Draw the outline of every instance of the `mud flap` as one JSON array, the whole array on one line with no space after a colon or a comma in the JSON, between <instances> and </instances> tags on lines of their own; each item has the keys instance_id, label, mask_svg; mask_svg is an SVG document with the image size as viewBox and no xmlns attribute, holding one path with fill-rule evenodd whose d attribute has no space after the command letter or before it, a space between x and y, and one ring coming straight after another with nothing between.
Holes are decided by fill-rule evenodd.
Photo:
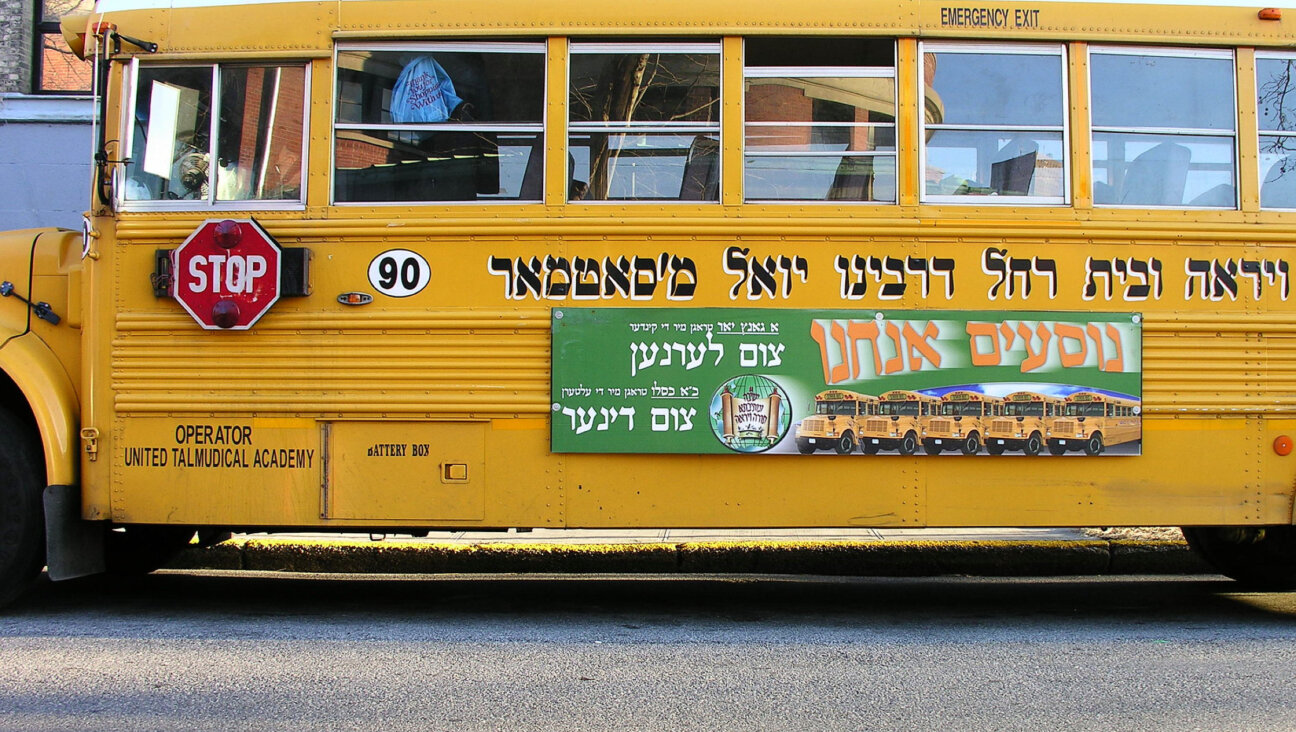
<instances>
[{"instance_id":1,"label":"mud flap","mask_svg":"<svg viewBox=\"0 0 1296 732\"><path fill-rule=\"evenodd\" d=\"M105 545L104 534L107 523L82 520L80 513L81 506L79 486L51 485L44 490L43 497L46 532L46 560L48 576L56 582L105 572Z\"/></svg>"}]
</instances>

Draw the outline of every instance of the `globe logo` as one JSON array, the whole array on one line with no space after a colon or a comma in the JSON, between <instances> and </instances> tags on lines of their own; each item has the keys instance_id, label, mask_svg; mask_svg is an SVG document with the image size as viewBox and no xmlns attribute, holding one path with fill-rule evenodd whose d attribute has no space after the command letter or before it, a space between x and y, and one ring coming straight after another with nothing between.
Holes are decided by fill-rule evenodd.
<instances>
[{"instance_id":1,"label":"globe logo","mask_svg":"<svg viewBox=\"0 0 1296 732\"><path fill-rule=\"evenodd\" d=\"M754 453L767 451L784 438L792 422L790 402L784 389L772 379L758 375L741 375L723 383L713 396L710 407L710 419L713 432L724 446L736 452Z\"/></svg>"}]
</instances>

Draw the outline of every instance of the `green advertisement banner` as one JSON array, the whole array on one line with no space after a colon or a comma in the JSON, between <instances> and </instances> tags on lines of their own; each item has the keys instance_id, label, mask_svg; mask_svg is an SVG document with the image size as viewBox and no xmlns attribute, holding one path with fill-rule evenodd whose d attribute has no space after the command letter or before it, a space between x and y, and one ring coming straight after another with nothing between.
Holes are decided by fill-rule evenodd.
<instances>
[{"instance_id":1,"label":"green advertisement banner","mask_svg":"<svg viewBox=\"0 0 1296 732\"><path fill-rule=\"evenodd\" d=\"M1064 455L1138 454L1141 446L1141 318L1138 314L960 311L777 310L729 308L563 308L552 311L552 451L560 453L810 454L881 453Z\"/></svg>"}]
</instances>

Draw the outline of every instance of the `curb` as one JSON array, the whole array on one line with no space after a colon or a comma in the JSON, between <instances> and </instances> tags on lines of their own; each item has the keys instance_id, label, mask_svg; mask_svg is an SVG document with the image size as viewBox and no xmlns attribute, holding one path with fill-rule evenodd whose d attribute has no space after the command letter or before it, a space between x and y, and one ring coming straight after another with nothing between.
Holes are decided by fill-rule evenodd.
<instances>
[{"instance_id":1,"label":"curb","mask_svg":"<svg viewBox=\"0 0 1296 732\"><path fill-rule=\"evenodd\" d=\"M1211 569L1181 541L1134 540L1018 541L730 541L628 544L496 543L382 543L350 540L310 541L271 539L234 539L208 548L190 547L165 566L170 569L332 573L459 574L519 573L712 574L798 574L895 577L962 575L987 577L1212 573Z\"/></svg>"}]
</instances>

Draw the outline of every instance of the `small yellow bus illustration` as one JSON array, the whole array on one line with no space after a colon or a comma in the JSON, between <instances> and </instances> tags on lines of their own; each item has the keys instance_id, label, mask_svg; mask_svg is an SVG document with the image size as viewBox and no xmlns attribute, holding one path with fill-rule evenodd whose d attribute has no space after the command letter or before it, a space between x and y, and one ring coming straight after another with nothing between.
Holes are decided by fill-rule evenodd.
<instances>
[{"instance_id":1,"label":"small yellow bus illustration","mask_svg":"<svg viewBox=\"0 0 1296 732\"><path fill-rule=\"evenodd\" d=\"M926 452L935 455L946 449L957 449L967 456L980 451L987 424L991 418L1002 415L1003 405L1002 398L965 390L956 390L942 396L937 415L929 419L922 435L922 443Z\"/></svg>"},{"instance_id":2,"label":"small yellow bus illustration","mask_svg":"<svg viewBox=\"0 0 1296 732\"><path fill-rule=\"evenodd\" d=\"M1088 455L1098 455L1108 446L1141 440L1141 409L1139 400L1116 397L1094 392L1078 392L1067 397L1062 415L1053 421L1047 439L1050 452L1057 456L1073 450L1082 450Z\"/></svg>"},{"instance_id":3,"label":"small yellow bus illustration","mask_svg":"<svg viewBox=\"0 0 1296 732\"><path fill-rule=\"evenodd\" d=\"M1044 448L1053 420L1061 414L1065 403L1064 399L1029 391L1019 391L1004 396L1003 415L991 418L985 434L985 447L990 454L997 455L1010 450L1020 450L1027 455L1039 455Z\"/></svg>"},{"instance_id":4,"label":"small yellow bus illustration","mask_svg":"<svg viewBox=\"0 0 1296 732\"><path fill-rule=\"evenodd\" d=\"M814 414L803 419L796 429L795 440L799 453L810 454L818 450L834 449L838 454L850 454L860 442L861 427L864 419L877 413L878 397L845 390L828 390L815 395Z\"/></svg>"},{"instance_id":5,"label":"small yellow bus illustration","mask_svg":"<svg viewBox=\"0 0 1296 732\"><path fill-rule=\"evenodd\" d=\"M925 421L935 412L940 403L939 398L907 390L893 390L880 395L877 407L877 415L866 420L861 439L862 450L867 454L875 454L881 450L896 450L903 455L913 455L917 450Z\"/></svg>"}]
</instances>

